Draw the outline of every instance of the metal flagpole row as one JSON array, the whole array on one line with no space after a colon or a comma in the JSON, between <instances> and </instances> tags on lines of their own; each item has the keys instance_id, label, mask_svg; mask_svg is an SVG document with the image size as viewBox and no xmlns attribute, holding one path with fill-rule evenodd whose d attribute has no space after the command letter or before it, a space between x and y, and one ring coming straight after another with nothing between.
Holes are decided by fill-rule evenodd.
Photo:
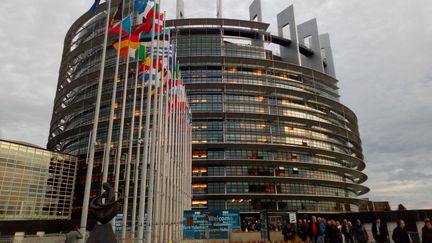
<instances>
[{"instance_id":1,"label":"metal flagpole row","mask_svg":"<svg viewBox=\"0 0 432 243\"><path fill-rule=\"evenodd\" d=\"M163 36L162 45L162 58L161 81L161 85L159 89L158 96L159 96L158 103L159 101L158 108L158 144L156 154L157 169L158 173L156 178L155 189L155 218L154 241L158 242L162 242L160 238L161 237L160 232L162 221L161 215L163 209L163 190L162 192L163 184L163 178L165 175L165 164L163 158L163 137L164 121L165 117L163 103L163 98L165 82L164 76L165 70L165 46L166 48L165 36L163 32L165 28L165 22L163 19L162 38ZM160 48L158 50L158 56L161 53Z\"/></svg>"},{"instance_id":2,"label":"metal flagpole row","mask_svg":"<svg viewBox=\"0 0 432 243\"><path fill-rule=\"evenodd\" d=\"M124 163L125 171L123 175L124 182L123 193L123 213L120 242L128 239L129 201L130 183L133 183L132 217L130 221L131 230L130 237L138 242L177 242L182 239L181 230L183 210L190 206L190 184L191 170L190 131L186 109L186 99L184 86L181 82L174 48L171 43L171 35L165 36L165 21L161 22L160 0L154 0L153 12L148 86L146 85L146 63L140 86L138 69L140 64L139 47L135 68L135 77L133 83L133 96L130 108L130 116L128 142L123 146L124 136L126 109L128 102L129 65L131 61L127 55L123 81L123 86L121 102L121 117L119 123L118 138L114 162L114 171L110 171L110 159L113 146L113 130L115 119L115 109L118 108L117 95L118 84L120 83L119 72L121 57L123 21L119 23L118 44L110 105L110 114L105 146L102 163L102 183L107 182L110 173L114 173L114 189L116 193L120 191L120 182L122 163L123 147L128 149ZM111 5L112 1L108 0L105 32L100 73L95 107L94 122L88 149L88 164L80 231L85 234L88 209L99 118L110 19ZM128 52L130 52L131 32L135 19L132 15L127 39L128 43ZM135 139L135 129L138 98L139 96L139 115L137 139ZM128 1L127 15L133 12L134 5L133 1ZM124 5L120 10L122 17L125 10ZM144 105L145 90L147 91L146 100ZM160 34L164 38L160 44ZM149 184L147 188L147 176L149 176ZM115 219L111 222L115 228ZM140 88L141 95L137 94ZM134 146L137 147L134 155Z\"/></svg>"},{"instance_id":3,"label":"metal flagpole row","mask_svg":"<svg viewBox=\"0 0 432 243\"><path fill-rule=\"evenodd\" d=\"M119 186L121 166L121 161L123 145L124 122L125 115L126 109L128 82L129 57L127 57L125 70L125 74L123 77L123 86L121 107L121 111L120 126L118 136L118 140L116 148L115 166L116 166L115 170L114 189L116 196L117 200L119 190ZM115 224L117 217L112 220L113 227L115 230ZM121 49L121 42L118 42L118 49ZM124 5L122 5L122 17L124 12ZM128 37L128 46L130 42L130 34ZM129 15L130 8L128 8L127 12ZM121 21L119 25L122 25ZM115 64L119 66L119 63ZM129 31L130 33L130 28Z\"/></svg>"},{"instance_id":4,"label":"metal flagpole row","mask_svg":"<svg viewBox=\"0 0 432 243\"><path fill-rule=\"evenodd\" d=\"M120 54L120 48L117 49L116 60L115 71L114 73L113 88L111 100L110 112L108 130L106 142L108 144L107 148L107 152L104 156L103 161L104 167L103 171L102 184L106 182L107 182L108 178L110 161L110 155L112 139L112 135L114 119L114 114L116 101L117 89L117 83L120 81L118 77L119 68ZM121 36L122 30L122 25L121 23L119 27L120 29L117 40L119 44L120 43L122 35ZM124 6L124 4L121 10L123 14ZM114 222L113 225L114 227Z\"/></svg>"},{"instance_id":5,"label":"metal flagpole row","mask_svg":"<svg viewBox=\"0 0 432 243\"><path fill-rule=\"evenodd\" d=\"M94 156L97 134L99 118L102 90L104 75L106 52L108 36L109 19L111 6L111 1L107 0L108 4L106 16L106 22L105 27L104 40L102 54L100 71L98 85L95 109L90 147L90 151L87 151L89 155L89 159L87 167L86 180L83 202L82 212L81 216L80 225L80 231L83 236L87 235L86 234L87 221L88 213L88 209L90 197L91 182L93 171ZM79 241L84 243L84 238Z\"/></svg>"},{"instance_id":6,"label":"metal flagpole row","mask_svg":"<svg viewBox=\"0 0 432 243\"><path fill-rule=\"evenodd\" d=\"M129 126L130 133L129 138L128 151L126 159L126 173L123 178L125 184L123 192L123 208L122 215L123 213L122 224L121 237L120 241L123 242L126 238L126 230L128 215L128 210L130 178L131 163L132 153L132 143L134 128L134 110L136 102L136 95L137 91L136 82L135 83L133 101L131 108L131 122ZM129 57L131 36L129 33L128 37L128 42L127 51L125 72L124 83L121 120L120 129L119 141L117 161L120 165L120 160L122 148L124 127L124 120L126 111L127 101L127 96L129 73L129 69L130 59ZM132 13L134 9L133 2L129 4L128 14ZM131 33L131 26L128 31ZM119 50L121 47L120 42L119 44ZM119 181L116 181L117 186L118 185Z\"/></svg>"},{"instance_id":7,"label":"metal flagpole row","mask_svg":"<svg viewBox=\"0 0 432 243\"><path fill-rule=\"evenodd\" d=\"M172 229L173 225L172 218L173 196L173 187L174 163L172 153L173 155L173 145L174 119L175 115L174 110L174 99L175 81L176 77L174 75L174 68L175 58L173 57L171 68L173 76L172 81L172 88L170 85L169 94L170 102L168 102L170 113L169 120L168 143L168 150L167 150L169 162L169 172L168 183L169 181L168 192L169 197L168 200L167 214L168 226L167 233L166 235L168 242L172 240Z\"/></svg>"},{"instance_id":8,"label":"metal flagpole row","mask_svg":"<svg viewBox=\"0 0 432 243\"><path fill-rule=\"evenodd\" d=\"M162 185L163 185L162 190L161 188L163 194L162 201L161 219L162 223L160 230L160 235L162 242L167 242L168 239L165 233L167 230L167 226L168 222L167 217L166 210L168 203L169 198L168 189L168 181L170 172L169 171L169 160L167 151L168 141L168 121L169 115L168 110L169 100L168 94L170 87L172 78L171 73L172 75L171 65L169 65L171 45L170 40L170 36L168 32L168 52L167 59L168 63L167 68L167 79L165 84L166 90L164 93L164 121L163 138L164 136L163 143L163 149L162 153L163 157L164 167L163 171L164 173ZM164 32L165 30L165 21L164 23ZM164 42L165 40L165 34L164 36ZM164 12L164 17L166 14Z\"/></svg>"},{"instance_id":9,"label":"metal flagpole row","mask_svg":"<svg viewBox=\"0 0 432 243\"><path fill-rule=\"evenodd\" d=\"M171 238L171 239L176 240L175 233L175 217L174 213L175 211L176 197L175 193L176 189L176 183L175 179L176 173L176 166L174 154L175 154L175 148L174 144L176 143L176 133L174 132L177 126L177 100L176 102L177 96L176 98L178 86L177 84L173 89L173 106L172 123L173 131L171 135L172 145L171 147L172 163L171 194L170 220L170 225L169 234ZM176 71L176 76L175 78L177 82L178 80L177 65L177 61L175 58L173 61L174 68L176 68L175 73ZM177 47L177 41L175 44L175 51Z\"/></svg>"},{"instance_id":10,"label":"metal flagpole row","mask_svg":"<svg viewBox=\"0 0 432 243\"><path fill-rule=\"evenodd\" d=\"M145 78L145 69L141 81L141 85L140 108L139 112L138 135L138 142L136 152L136 156L134 170L134 183L133 200L131 226L131 235L132 239L135 239L136 225L137 204L138 190L139 177L140 161L141 144L143 143L142 136L142 126L143 126L142 122L143 118L144 102ZM143 59L145 62L147 50L145 48ZM136 71L136 76L138 79L138 68ZM138 63L139 61L139 55L138 57ZM141 46L138 47L141 48Z\"/></svg>"},{"instance_id":11,"label":"metal flagpole row","mask_svg":"<svg viewBox=\"0 0 432 243\"><path fill-rule=\"evenodd\" d=\"M175 187L175 195L176 193L175 200L175 209L174 213L175 219L175 241L179 241L178 234L178 216L180 201L179 202L180 186L180 158L179 154L180 150L180 107L181 97L177 98L180 102L177 102L176 107L177 105L176 114L176 128L177 126L176 133L176 162L175 160L176 168L176 172L175 176L176 180ZM181 90L181 86L177 88Z\"/></svg>"},{"instance_id":12,"label":"metal flagpole row","mask_svg":"<svg viewBox=\"0 0 432 243\"><path fill-rule=\"evenodd\" d=\"M147 90L146 105L146 118L144 131L145 135L144 142L143 154L141 166L141 170L140 197L139 207L138 226L138 233L137 238L140 243L144 242L144 231L146 199L146 189L147 171L147 167L149 160L149 148L150 126L151 101L152 97L151 88L153 84L152 82L153 76L153 69L154 49L154 45L155 37L154 32L151 32L151 44L149 74L149 78ZM153 20L156 18L156 9L157 2L154 3ZM153 21L152 26L153 31L155 27L155 21ZM144 67L143 80L145 77L145 69ZM149 216L147 213L147 227L148 225L148 220Z\"/></svg>"},{"instance_id":13,"label":"metal flagpole row","mask_svg":"<svg viewBox=\"0 0 432 243\"><path fill-rule=\"evenodd\" d=\"M158 78L159 66L159 58L158 51L159 53L160 43L159 38L157 38L156 67L156 78L155 87L156 93L153 100L152 125L152 133L150 151L150 167L149 182L148 191L147 214L147 228L146 235L145 239L147 243L151 243L153 239L152 237L153 229L153 225L154 213L153 209L154 203L155 179L155 176L158 172L157 168L156 153L156 136L158 132L157 129L158 113L157 115L158 107L158 98L159 98L157 94L159 90L160 86L160 82ZM160 12L160 4L157 10L157 17L159 20ZM153 23L156 22L155 18ZM153 80L153 77L149 78ZM154 4L156 6L159 4Z\"/></svg>"}]
</instances>

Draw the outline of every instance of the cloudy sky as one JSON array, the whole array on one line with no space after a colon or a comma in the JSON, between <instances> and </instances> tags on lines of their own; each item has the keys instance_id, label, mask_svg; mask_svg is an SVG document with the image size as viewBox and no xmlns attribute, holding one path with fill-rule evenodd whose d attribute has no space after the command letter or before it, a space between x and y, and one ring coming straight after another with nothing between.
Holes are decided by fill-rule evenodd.
<instances>
[{"instance_id":1,"label":"cloudy sky","mask_svg":"<svg viewBox=\"0 0 432 243\"><path fill-rule=\"evenodd\" d=\"M372 190L366 196L373 200L389 200L393 208L401 202L408 208L432 208L432 109L432 49L430 44L432 39L432 3L428 0L262 0L264 21L273 24L269 29L276 33L275 22L277 13L290 4L294 4L297 24L316 16L320 33L330 32L342 102L357 113L362 138L369 179L366 183ZM45 147L47 139L64 37L71 24L91 6L93 0L2 0L0 11L0 120L0 138L26 141ZM216 0L185 0L186 17L202 17L215 16ZM247 19L250 0L225 0L223 4L223 17ZM162 0L162 7L167 10L169 17L174 17L175 0Z\"/></svg>"}]
</instances>

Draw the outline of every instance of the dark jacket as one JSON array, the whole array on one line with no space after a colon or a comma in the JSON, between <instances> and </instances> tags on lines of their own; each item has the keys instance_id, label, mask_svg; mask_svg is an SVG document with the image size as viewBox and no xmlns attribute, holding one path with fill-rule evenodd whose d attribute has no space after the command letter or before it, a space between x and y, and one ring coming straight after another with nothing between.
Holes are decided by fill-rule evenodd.
<instances>
[{"instance_id":1,"label":"dark jacket","mask_svg":"<svg viewBox=\"0 0 432 243\"><path fill-rule=\"evenodd\" d=\"M428 229L425 225L422 229L422 243L432 243L432 229Z\"/></svg>"},{"instance_id":2,"label":"dark jacket","mask_svg":"<svg viewBox=\"0 0 432 243\"><path fill-rule=\"evenodd\" d=\"M384 242L387 238L389 236L388 229L386 225L387 224L382 223L379 225L379 229L380 235L378 236L377 226L376 223L373 223L372 226L372 233L375 240L379 242Z\"/></svg>"},{"instance_id":3,"label":"dark jacket","mask_svg":"<svg viewBox=\"0 0 432 243\"><path fill-rule=\"evenodd\" d=\"M295 235L295 230L293 226L292 228L292 224L290 228L288 225L289 224L284 224L282 231L282 233L284 237L284 241L293 240Z\"/></svg>"},{"instance_id":4,"label":"dark jacket","mask_svg":"<svg viewBox=\"0 0 432 243\"><path fill-rule=\"evenodd\" d=\"M302 223L303 224L298 225L297 230L299 237L303 240L301 241L306 241L307 237L307 225Z\"/></svg>"},{"instance_id":5,"label":"dark jacket","mask_svg":"<svg viewBox=\"0 0 432 243\"><path fill-rule=\"evenodd\" d=\"M345 237L345 239L352 239L352 227L348 225L342 225L342 233Z\"/></svg>"},{"instance_id":6,"label":"dark jacket","mask_svg":"<svg viewBox=\"0 0 432 243\"><path fill-rule=\"evenodd\" d=\"M336 225L327 225L326 230L326 242L331 243L341 243L342 241L341 233L339 229L338 229Z\"/></svg>"},{"instance_id":7,"label":"dark jacket","mask_svg":"<svg viewBox=\"0 0 432 243\"><path fill-rule=\"evenodd\" d=\"M354 225L352 228L352 234L355 240L356 240L361 243L369 241L368 240L368 235L363 225Z\"/></svg>"},{"instance_id":8,"label":"dark jacket","mask_svg":"<svg viewBox=\"0 0 432 243\"><path fill-rule=\"evenodd\" d=\"M406 230L399 227L396 227L393 231L392 238L395 243L409 243L411 242L408 234Z\"/></svg>"}]
</instances>

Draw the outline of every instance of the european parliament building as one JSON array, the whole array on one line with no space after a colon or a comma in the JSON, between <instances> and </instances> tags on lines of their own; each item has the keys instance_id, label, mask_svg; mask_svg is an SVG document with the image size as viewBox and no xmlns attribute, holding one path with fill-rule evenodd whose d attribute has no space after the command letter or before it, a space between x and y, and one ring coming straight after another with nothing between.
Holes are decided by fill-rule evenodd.
<instances>
[{"instance_id":1,"label":"european parliament building","mask_svg":"<svg viewBox=\"0 0 432 243\"><path fill-rule=\"evenodd\" d=\"M340 103L329 34L319 34L315 18L299 25L295 22L293 6L288 7L277 15L278 34L269 33L269 24L262 22L261 1L255 0L249 7L250 21L222 18L220 4L217 18L184 18L183 1L178 1L176 20L168 21L167 25L172 28L180 63L181 72L193 113L193 194L192 209L238 209L243 213L255 213L266 210L309 212L356 212L365 201L357 198L370 190L362 184L368 177L362 172L365 168L356 115L347 107Z\"/></svg>"},{"instance_id":2,"label":"european parliament building","mask_svg":"<svg viewBox=\"0 0 432 243\"><path fill-rule=\"evenodd\" d=\"M250 20L227 19L222 17L220 10L218 18L185 18L183 3L177 0L177 19L167 21L178 55L182 77L193 113L193 153L192 184L193 194L192 209L238 209L243 213L257 213L263 210L310 212L355 212L366 201L358 198L370 190L362 184L368 177L362 172L365 168L356 115L347 107L340 103L329 34L318 34L317 23L315 19L299 24L295 22L293 5L277 14L278 35L269 31L269 24L262 22L261 1L254 0L249 9ZM84 14L71 27L66 35L48 143L49 149L77 155L80 159L74 212L79 213L84 186L86 166L84 162L89 144L89 133L92 127L103 39L104 16L102 6L96 15ZM93 185L95 190L100 187L104 142L108 128L110 103L113 86L116 50L108 48L104 84L94 166ZM113 141L118 141L120 109L123 105L119 98L115 105ZM124 82L125 58L120 61L120 78L117 89L118 97L125 89ZM132 100L129 96L125 104L127 122L134 116L131 106ZM126 90L130 93L133 88L131 80ZM129 128L126 122L124 134L129 134ZM125 171L122 161L121 174Z\"/></svg>"}]
</instances>

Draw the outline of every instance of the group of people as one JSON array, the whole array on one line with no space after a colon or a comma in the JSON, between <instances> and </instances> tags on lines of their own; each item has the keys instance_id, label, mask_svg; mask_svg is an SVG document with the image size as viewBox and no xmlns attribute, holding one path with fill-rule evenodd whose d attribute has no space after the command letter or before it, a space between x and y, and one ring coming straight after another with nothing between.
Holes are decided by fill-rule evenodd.
<instances>
[{"instance_id":1,"label":"group of people","mask_svg":"<svg viewBox=\"0 0 432 243\"><path fill-rule=\"evenodd\" d=\"M241 230L247 232L256 231L260 231L261 229L261 224L260 220L247 220L249 221L243 220L241 223Z\"/></svg>"},{"instance_id":2,"label":"group of people","mask_svg":"<svg viewBox=\"0 0 432 243\"><path fill-rule=\"evenodd\" d=\"M326 219L312 216L310 220L298 220L298 224L284 224L282 230L283 237L285 242L296 242L319 243L365 243L373 241L377 243L385 243L390 242L390 237L387 225L378 218L372 225L371 229L372 233L372 237L369 236L361 221L357 219L354 225L349 221L345 219L341 222L336 220L330 220L326 221ZM397 221L397 227L392 231L391 239L396 243L413 243L413 241L407 231L406 232L405 222L401 219ZM425 219L425 224L422 230L422 243L432 243L432 223L429 219Z\"/></svg>"}]
</instances>

